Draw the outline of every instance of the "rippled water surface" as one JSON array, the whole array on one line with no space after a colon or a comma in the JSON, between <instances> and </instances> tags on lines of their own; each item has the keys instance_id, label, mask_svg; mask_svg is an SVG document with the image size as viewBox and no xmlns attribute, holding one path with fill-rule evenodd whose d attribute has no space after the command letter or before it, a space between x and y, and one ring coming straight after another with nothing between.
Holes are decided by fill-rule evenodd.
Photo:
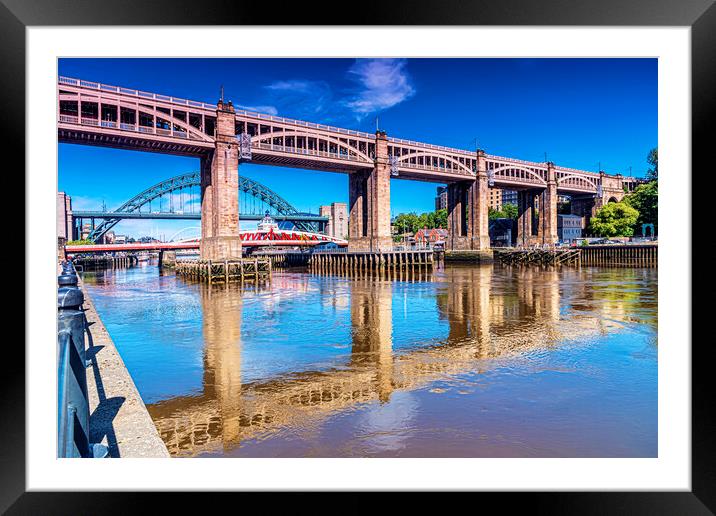
<instances>
[{"instance_id":1,"label":"rippled water surface","mask_svg":"<svg viewBox=\"0 0 716 516\"><path fill-rule=\"evenodd\" d=\"M502 268L498 266L452 267L389 279L322 276L296 272L275 272L271 285L261 288L187 283L150 265L85 274L85 284L172 455L178 456L357 457L382 456L430 457L656 457L657 453L657 270L592 268L552 270Z\"/></svg>"}]
</instances>

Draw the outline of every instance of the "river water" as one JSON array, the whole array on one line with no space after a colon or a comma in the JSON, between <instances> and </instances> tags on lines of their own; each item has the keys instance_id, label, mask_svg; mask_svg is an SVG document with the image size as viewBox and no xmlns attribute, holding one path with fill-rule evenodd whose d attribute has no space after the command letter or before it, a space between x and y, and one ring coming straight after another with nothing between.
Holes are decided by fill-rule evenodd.
<instances>
[{"instance_id":1,"label":"river water","mask_svg":"<svg viewBox=\"0 0 716 516\"><path fill-rule=\"evenodd\" d=\"M657 275L654 269L569 268L546 270L496 266L451 267L392 278L326 276L302 272L275 272L271 284L263 287L188 283L149 264L137 267L85 273L84 280L97 309L122 356L172 456L293 457L657 457Z\"/></svg>"}]
</instances>

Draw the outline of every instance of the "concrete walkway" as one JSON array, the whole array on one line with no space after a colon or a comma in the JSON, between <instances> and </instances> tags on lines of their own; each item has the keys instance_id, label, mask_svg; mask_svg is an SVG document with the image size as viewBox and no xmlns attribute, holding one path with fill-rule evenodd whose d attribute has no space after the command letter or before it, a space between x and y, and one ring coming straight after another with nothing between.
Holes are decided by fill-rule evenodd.
<instances>
[{"instance_id":1,"label":"concrete walkway","mask_svg":"<svg viewBox=\"0 0 716 516\"><path fill-rule=\"evenodd\" d=\"M92 360L92 365L87 368L87 379L90 409L90 443L104 443L109 449L111 457L133 458L137 457L148 458L153 457L166 458L170 456L123 361L95 308L89 295L81 280L79 284L85 298L84 306L91 336L90 346L87 351L87 358Z\"/></svg>"}]
</instances>

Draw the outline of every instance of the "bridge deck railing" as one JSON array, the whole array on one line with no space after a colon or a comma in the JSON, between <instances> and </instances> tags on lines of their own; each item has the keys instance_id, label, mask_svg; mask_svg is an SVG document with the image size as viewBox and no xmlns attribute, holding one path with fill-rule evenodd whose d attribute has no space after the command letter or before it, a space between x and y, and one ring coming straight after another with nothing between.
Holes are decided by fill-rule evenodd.
<instances>
[{"instance_id":1,"label":"bridge deck railing","mask_svg":"<svg viewBox=\"0 0 716 516\"><path fill-rule=\"evenodd\" d=\"M79 87L133 96L187 106L212 110L216 110L216 105L186 99L163 95L111 85L61 76L57 78L59 84Z\"/></svg>"}]
</instances>

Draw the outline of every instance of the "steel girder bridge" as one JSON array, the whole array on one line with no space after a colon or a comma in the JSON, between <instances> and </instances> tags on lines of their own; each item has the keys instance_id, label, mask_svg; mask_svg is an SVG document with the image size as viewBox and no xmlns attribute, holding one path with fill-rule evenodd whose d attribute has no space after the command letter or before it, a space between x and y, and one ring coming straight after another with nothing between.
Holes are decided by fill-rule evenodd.
<instances>
[{"instance_id":1,"label":"steel girder bridge","mask_svg":"<svg viewBox=\"0 0 716 516\"><path fill-rule=\"evenodd\" d=\"M73 211L73 219L81 225L83 220L90 219L93 223L88 238L94 242L98 241L112 228L123 219L170 219L199 220L201 215L200 196L200 172L192 172L170 178L154 185L133 197L117 209L111 212L95 211ZM260 183L245 177L239 177L239 192L245 197L240 205L251 207L253 211L240 214L240 220L261 220L267 212L278 222L287 221L292 222L299 231L317 232L328 222L328 218L310 214L301 213L278 194ZM102 219L98 225L94 225L94 219Z\"/></svg>"}]
</instances>

